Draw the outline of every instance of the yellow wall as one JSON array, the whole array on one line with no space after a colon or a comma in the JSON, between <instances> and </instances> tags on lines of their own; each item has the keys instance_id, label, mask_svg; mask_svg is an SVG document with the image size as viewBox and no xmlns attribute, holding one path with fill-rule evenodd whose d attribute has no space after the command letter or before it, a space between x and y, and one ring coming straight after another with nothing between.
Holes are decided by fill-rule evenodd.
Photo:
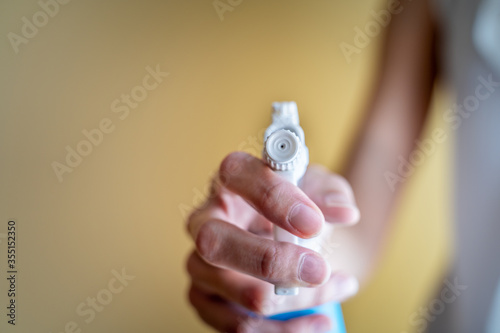
<instances>
[{"instance_id":1,"label":"yellow wall","mask_svg":"<svg viewBox=\"0 0 500 333\"><path fill-rule=\"evenodd\" d=\"M182 209L197 204L221 158L236 148L255 149L254 140L269 121L272 100L295 100L298 104L313 161L338 169L345 159L368 92L378 36L348 64L339 47L340 42L352 43L355 28L371 20L369 12L380 1L244 1L219 19L211 0L167 1L75 1L59 6L59 11L14 50L8 36L22 35L23 17L31 21L40 8L36 1L0 2L1 63L0 92L0 267L3 278L7 246L5 237L7 220L14 217L18 225L18 321L15 328L8 326L2 309L1 332L62 332L73 321L85 332L209 332L186 302L187 279L183 264L192 244L185 233ZM441 274L445 257L445 193L443 184L446 147L440 147L441 154L434 154L411 180L379 269L371 284L344 307L350 332L399 332L409 328L408 316L420 306L425 305L435 278ZM65 163L66 145L74 149L85 138L81 130L97 128L104 118L113 128L81 163L59 181L52 167L53 162ZM124 120L110 108L113 101L141 84L148 66L170 73ZM94 317L77 315L76 309L90 297L106 297L113 270L123 269L135 278ZM6 282L2 277L0 293L1 309L7 303Z\"/></svg>"}]
</instances>

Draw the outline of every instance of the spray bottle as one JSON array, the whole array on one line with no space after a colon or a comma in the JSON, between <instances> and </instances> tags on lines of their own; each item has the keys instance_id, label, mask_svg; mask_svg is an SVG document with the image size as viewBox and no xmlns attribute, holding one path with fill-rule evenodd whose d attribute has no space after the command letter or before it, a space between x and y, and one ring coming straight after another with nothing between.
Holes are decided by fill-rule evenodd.
<instances>
[{"instance_id":1,"label":"spray bottle","mask_svg":"<svg viewBox=\"0 0 500 333\"><path fill-rule=\"evenodd\" d=\"M304 130L300 127L297 106L295 102L273 102L272 122L265 132L264 139L263 159L272 170L288 181L295 185L300 185L301 180L306 171L309 161L309 152L305 142ZM332 330L328 333L345 333L345 327L341 307L337 302L324 304L313 308L299 309L294 305L299 303L299 287L288 287L276 285L274 298L277 305L274 310L279 312L267 317L274 320L286 320L312 314L323 314L329 317L332 323ZM274 240L288 242L320 252L319 238L303 239L296 236L279 227L274 226Z\"/></svg>"}]
</instances>

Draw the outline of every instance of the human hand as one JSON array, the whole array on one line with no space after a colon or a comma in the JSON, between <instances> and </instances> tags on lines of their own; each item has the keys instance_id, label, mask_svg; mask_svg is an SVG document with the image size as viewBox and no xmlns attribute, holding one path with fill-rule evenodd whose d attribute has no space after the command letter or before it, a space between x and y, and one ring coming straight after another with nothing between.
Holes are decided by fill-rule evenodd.
<instances>
[{"instance_id":1,"label":"human hand","mask_svg":"<svg viewBox=\"0 0 500 333\"><path fill-rule=\"evenodd\" d=\"M203 205L192 213L188 220L188 230L196 245L187 262L187 269L191 279L189 298L191 303L205 322L222 332L325 332L331 325L327 317L320 315L302 317L285 322L259 319L255 326L256 317L251 314L268 312L273 284L313 288L301 290L300 304L295 305L305 308L335 300L340 302L356 293L358 284L355 278L344 273L332 273L328 262L316 252L293 244L272 240L272 225L276 225L302 238L309 238L318 234L325 227L322 235L328 234L328 225L350 225L357 222L359 215L349 184L342 177L329 173L326 169L316 166L310 167L301 184L302 190L278 176L260 160L245 153L237 152L227 156L221 164L218 175L213 182L210 196ZM328 241L323 237L321 241Z\"/></svg>"}]
</instances>

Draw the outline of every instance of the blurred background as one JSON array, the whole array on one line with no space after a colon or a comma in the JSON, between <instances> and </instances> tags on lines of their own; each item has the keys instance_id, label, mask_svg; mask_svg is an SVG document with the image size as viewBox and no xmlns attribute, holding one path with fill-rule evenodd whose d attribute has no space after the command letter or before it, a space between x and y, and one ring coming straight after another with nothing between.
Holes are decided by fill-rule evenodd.
<instances>
[{"instance_id":1,"label":"blurred background","mask_svg":"<svg viewBox=\"0 0 500 333\"><path fill-rule=\"evenodd\" d=\"M354 44L355 30L374 20L372 12L386 6L384 0L347 1L243 1L213 0L167 1L0 1L1 62L0 91L0 309L8 305L6 278L7 220L17 220L17 325L9 325L2 309L1 332L69 332L77 327L84 332L213 332L198 319L186 300L188 281L184 266L192 244L185 231L185 215L205 197L210 179L222 158L233 150L245 150L258 155L262 142L262 130L268 126L272 101L296 100L313 162L325 165L334 171L340 171L349 153L370 92L383 30L348 58L341 50L342 43ZM344 305L348 332L417 332L410 320L411 315L426 306L442 279L449 258L447 168L449 146L445 142L408 181L378 268L368 286ZM444 126L434 115L429 127ZM445 101L436 100L434 110Z\"/></svg>"}]
</instances>

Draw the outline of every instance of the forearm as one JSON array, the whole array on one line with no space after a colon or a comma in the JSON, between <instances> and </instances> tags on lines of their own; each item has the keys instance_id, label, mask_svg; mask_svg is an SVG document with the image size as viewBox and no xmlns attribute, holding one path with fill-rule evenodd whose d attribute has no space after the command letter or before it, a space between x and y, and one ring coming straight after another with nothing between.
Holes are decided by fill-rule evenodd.
<instances>
[{"instance_id":1,"label":"forearm","mask_svg":"<svg viewBox=\"0 0 500 333\"><path fill-rule=\"evenodd\" d=\"M412 151L425 123L435 77L434 56L434 28L426 1L414 2L398 16L394 17L387 33L381 61L380 72L376 84L376 89L368 106L367 118L362 127L352 155L345 171L345 175L352 185L361 214L361 222L351 228L335 229L334 240L340 245L334 260L334 266L341 269L347 268L363 282L368 276L376 262L391 219L391 213L396 203L401 183L395 185L388 182L386 176L388 172L397 172L401 157L406 159Z\"/></svg>"},{"instance_id":2,"label":"forearm","mask_svg":"<svg viewBox=\"0 0 500 333\"><path fill-rule=\"evenodd\" d=\"M356 197L356 201L361 213L361 218L359 223L349 228L337 228L334 233L335 241L339 246L338 256L342 266L351 269L353 274L359 278L361 283L367 279L376 263L389 228L392 214L397 203L402 183L393 184L388 182L386 176L388 172L397 172L400 161L397 157L403 157L407 159L413 148L413 144L418 137L422 126L402 136L394 137L393 143L388 142L389 137L383 137L379 135L373 135L368 132L363 135L352 157L351 164L347 170L346 177L352 186ZM343 257L350 262L341 262Z\"/></svg>"}]
</instances>

